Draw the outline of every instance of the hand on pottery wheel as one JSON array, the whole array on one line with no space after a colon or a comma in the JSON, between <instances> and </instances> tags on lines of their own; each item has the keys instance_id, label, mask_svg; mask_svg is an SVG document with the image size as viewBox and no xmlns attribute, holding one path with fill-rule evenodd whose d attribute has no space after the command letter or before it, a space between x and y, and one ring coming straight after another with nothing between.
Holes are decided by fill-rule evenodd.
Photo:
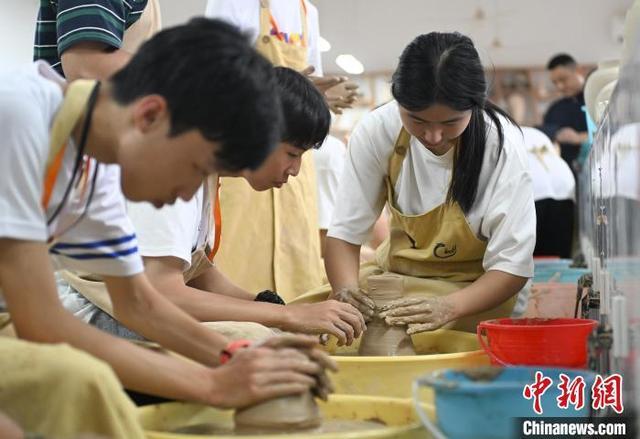
<instances>
[{"instance_id":1,"label":"hand on pottery wheel","mask_svg":"<svg viewBox=\"0 0 640 439\"><path fill-rule=\"evenodd\" d=\"M365 321L361 313L352 305L334 300L327 300L319 303L290 305L286 306L285 310L288 316L286 330L297 332L320 334L330 334L334 336L338 339L338 345L351 345L355 339L359 337L365 329Z\"/></svg>"},{"instance_id":2,"label":"hand on pottery wheel","mask_svg":"<svg viewBox=\"0 0 640 439\"><path fill-rule=\"evenodd\" d=\"M385 319L386 324L397 326L404 325L408 325L407 334L411 335L422 332L431 331L439 328L455 318L455 312L454 307L450 300L446 297L437 297L412 297L399 299L381 307L379 316Z\"/></svg>"},{"instance_id":3,"label":"hand on pottery wheel","mask_svg":"<svg viewBox=\"0 0 640 439\"><path fill-rule=\"evenodd\" d=\"M317 338L314 337L290 334L283 335L272 337L259 343L258 346L267 346L275 349L301 361L309 361L316 365L316 369L314 373L310 373L315 379L315 383L311 389L314 395L323 400L327 400L328 395L334 391L333 386L327 374L327 370L337 371L337 363L325 352L319 348Z\"/></svg>"},{"instance_id":4,"label":"hand on pottery wheel","mask_svg":"<svg viewBox=\"0 0 640 439\"><path fill-rule=\"evenodd\" d=\"M332 390L325 382L325 368L335 369L337 364L317 348L317 341L313 336L285 335L271 338L236 351L227 363L212 370L213 377L211 399L207 402L214 406L222 408L237 408L249 406L266 400L285 396L301 394L311 389L321 395Z\"/></svg>"},{"instance_id":5,"label":"hand on pottery wheel","mask_svg":"<svg viewBox=\"0 0 640 439\"><path fill-rule=\"evenodd\" d=\"M374 301L360 288L351 288L347 287L339 290L334 294L332 298L342 302L348 303L355 307L363 315L365 322L369 322L373 316L374 318L376 306Z\"/></svg>"}]
</instances>

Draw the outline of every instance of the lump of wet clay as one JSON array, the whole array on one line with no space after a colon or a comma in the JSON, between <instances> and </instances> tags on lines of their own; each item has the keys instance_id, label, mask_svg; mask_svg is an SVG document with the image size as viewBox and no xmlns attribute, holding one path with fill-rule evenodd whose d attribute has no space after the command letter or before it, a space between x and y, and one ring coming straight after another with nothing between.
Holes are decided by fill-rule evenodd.
<instances>
[{"instance_id":1,"label":"lump of wet clay","mask_svg":"<svg viewBox=\"0 0 640 439\"><path fill-rule=\"evenodd\" d=\"M273 431L288 431L314 428L320 425L322 420L318 406L310 391L303 394L272 399L243 409L236 410L234 417L236 432L262 432L266 430Z\"/></svg>"},{"instance_id":2,"label":"lump of wet clay","mask_svg":"<svg viewBox=\"0 0 640 439\"><path fill-rule=\"evenodd\" d=\"M363 334L358 353L362 356L390 356L413 355L417 354L410 336L406 334L406 327L400 326L390 326L381 318L377 314L378 309L392 301L403 297L404 293L403 278L397 275L389 274L369 276L367 295L376 303L376 314L367 325L367 329Z\"/></svg>"}]
</instances>

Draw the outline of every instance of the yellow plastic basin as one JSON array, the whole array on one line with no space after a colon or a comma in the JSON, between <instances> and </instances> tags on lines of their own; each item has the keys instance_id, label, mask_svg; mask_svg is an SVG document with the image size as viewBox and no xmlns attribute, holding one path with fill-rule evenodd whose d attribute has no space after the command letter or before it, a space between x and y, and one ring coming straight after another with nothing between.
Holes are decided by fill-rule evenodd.
<instances>
[{"instance_id":1,"label":"yellow plastic basin","mask_svg":"<svg viewBox=\"0 0 640 439\"><path fill-rule=\"evenodd\" d=\"M214 438L219 439L245 437L300 439L312 437L319 439L365 439L382 438L415 439L429 437L416 415L410 401L401 399L363 396L341 395L332 395L327 403L320 402L320 408L325 419L356 420L378 419L384 422L387 427L368 431L314 434L307 432L283 435L273 434L248 436L224 435L208 436L170 433L170 431L185 427L202 424L214 424L222 426L233 426L233 411L186 403L167 403L139 408L139 418L148 439L195 439ZM433 406L423 405L430 417L434 418Z\"/></svg>"},{"instance_id":2,"label":"yellow plastic basin","mask_svg":"<svg viewBox=\"0 0 640 439\"><path fill-rule=\"evenodd\" d=\"M331 377L338 394L361 395L375 395L410 399L412 382L419 377L439 369L483 366L491 364L489 358L480 347L475 334L465 332L441 329L412 336L416 352L424 355L385 357L357 356L360 339L356 340L351 346L337 347L333 336L327 346L327 350L338 363L339 372ZM309 294L299 297L290 303L314 303L326 299L326 292Z\"/></svg>"}]
</instances>

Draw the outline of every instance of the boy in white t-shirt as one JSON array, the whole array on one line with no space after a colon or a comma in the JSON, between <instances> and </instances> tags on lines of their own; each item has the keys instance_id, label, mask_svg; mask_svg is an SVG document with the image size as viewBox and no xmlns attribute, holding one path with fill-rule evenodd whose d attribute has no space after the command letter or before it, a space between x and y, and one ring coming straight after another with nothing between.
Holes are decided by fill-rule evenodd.
<instances>
[{"instance_id":1,"label":"boy in white t-shirt","mask_svg":"<svg viewBox=\"0 0 640 439\"><path fill-rule=\"evenodd\" d=\"M199 264L198 251L207 245L214 248L217 242L210 242L216 234L208 188L201 187L194 198L158 210L146 203L127 203L127 211L137 231L140 253L144 259L146 273L154 286L174 303L197 319L206 322L232 321L237 322L253 322L287 331L313 334L328 333L336 336L341 344L349 344L362 333L364 322L359 312L351 305L332 300L314 304L285 305L276 293L267 290L257 295L242 288L232 282L214 264ZM286 184L289 177L295 177L298 173L303 154L309 149L320 147L327 134L331 118L328 107L321 94L307 78L291 69L275 67L276 87L280 98L284 121L280 144L257 170L244 172L242 177L256 190L261 191ZM62 275L71 285L62 285L61 297L67 309L92 324L108 332L127 338L140 338L107 313L91 302L99 303L86 287L88 281L68 272ZM269 334L271 330L253 325L236 325L225 322L214 326L218 331ZM88 288L102 287L100 282L92 282Z\"/></svg>"},{"instance_id":2,"label":"boy in white t-shirt","mask_svg":"<svg viewBox=\"0 0 640 439\"><path fill-rule=\"evenodd\" d=\"M0 128L4 137L0 152L0 206L4 218L0 224L0 285L19 340L0 336L0 408L26 431L60 437L90 432L113 437L142 438L132 405L119 386L154 395L226 407L242 407L271 397L303 392L312 387L324 395L324 367L333 365L315 346L314 339L302 336L276 337L240 350L245 344L229 343L224 337L204 327L157 292L145 276L133 229L125 214L124 199L153 202L157 206L192 197L208 174L235 175L260 165L278 140L281 115L271 66L249 46L237 28L216 20L196 19L187 24L161 32L144 45L128 65L103 84L83 80L68 84L43 62L3 75L0 81ZM188 362L146 350L92 328L65 311L56 294L53 265L100 274L105 280L117 316L133 330L195 361Z\"/></svg>"}]
</instances>

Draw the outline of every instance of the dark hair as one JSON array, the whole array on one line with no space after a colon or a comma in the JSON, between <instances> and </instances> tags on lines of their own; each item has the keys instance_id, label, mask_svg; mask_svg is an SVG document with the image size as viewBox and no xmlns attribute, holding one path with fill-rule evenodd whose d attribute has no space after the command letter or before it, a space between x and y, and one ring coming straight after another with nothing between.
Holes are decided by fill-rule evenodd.
<instances>
[{"instance_id":1,"label":"dark hair","mask_svg":"<svg viewBox=\"0 0 640 439\"><path fill-rule=\"evenodd\" d=\"M550 59L547 65L547 70L552 70L559 66L565 67L574 68L578 65L573 57L565 53L561 53L554 56Z\"/></svg>"},{"instance_id":2,"label":"dark hair","mask_svg":"<svg viewBox=\"0 0 640 439\"><path fill-rule=\"evenodd\" d=\"M246 36L235 27L220 20L196 18L185 24L163 30L143 44L127 65L111 78L114 99L121 104L127 104L144 95L158 94L166 99L171 119L170 135L174 136L193 129L198 130L206 139L221 143L215 154L221 170L238 171L246 168L255 169L263 162L279 140L282 118L272 65L251 47Z\"/></svg>"},{"instance_id":3,"label":"dark hair","mask_svg":"<svg viewBox=\"0 0 640 439\"><path fill-rule=\"evenodd\" d=\"M468 212L475 200L484 156L487 133L485 114L492 120L497 130L500 154L504 140L503 128L498 116L501 115L517 125L507 114L488 100L485 73L478 54L471 39L458 33L441 33L434 32L418 36L406 47L400 57L398 66L392 77L392 94L399 105L410 111L421 111L435 104L445 105L457 111L472 111L470 123L460 137L460 142L455 150L452 179L447 196L447 202L457 202L464 212Z\"/></svg>"},{"instance_id":4,"label":"dark hair","mask_svg":"<svg viewBox=\"0 0 640 439\"><path fill-rule=\"evenodd\" d=\"M275 67L276 81L284 118L283 130L280 141L285 142L304 150L311 148L319 148L327 135L330 127L331 117L328 106L323 96L309 79L292 69L284 67Z\"/></svg>"}]
</instances>

